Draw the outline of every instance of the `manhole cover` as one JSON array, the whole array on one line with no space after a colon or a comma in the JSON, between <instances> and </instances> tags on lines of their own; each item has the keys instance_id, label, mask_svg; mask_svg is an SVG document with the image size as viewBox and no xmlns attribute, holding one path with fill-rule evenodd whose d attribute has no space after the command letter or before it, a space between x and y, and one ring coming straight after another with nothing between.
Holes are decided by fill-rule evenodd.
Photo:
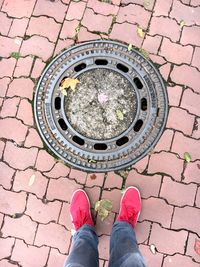
<instances>
[{"instance_id":1,"label":"manhole cover","mask_svg":"<svg viewBox=\"0 0 200 267\"><path fill-rule=\"evenodd\" d=\"M56 155L67 163L82 170L102 172L122 169L135 163L147 154L155 145L159 139L165 126L168 108L166 91L162 79L152 64L148 61L137 51L128 51L127 46L120 43L108 41L94 41L77 45L68 49L58 56L47 66L38 83L35 96L34 109L36 121L40 134L47 145ZM67 89L67 96L63 95L59 87L62 80L68 77L76 78L80 81L75 90Z\"/></svg>"}]
</instances>

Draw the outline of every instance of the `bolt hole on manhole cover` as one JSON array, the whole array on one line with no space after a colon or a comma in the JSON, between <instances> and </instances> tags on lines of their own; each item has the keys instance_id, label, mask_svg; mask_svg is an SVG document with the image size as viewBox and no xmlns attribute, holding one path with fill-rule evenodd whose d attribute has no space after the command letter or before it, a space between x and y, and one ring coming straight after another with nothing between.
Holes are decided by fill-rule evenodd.
<instances>
[{"instance_id":1,"label":"bolt hole on manhole cover","mask_svg":"<svg viewBox=\"0 0 200 267\"><path fill-rule=\"evenodd\" d=\"M165 87L161 77L155 67L136 50L128 51L128 46L117 42L99 40L79 44L66 50L55 58L45 69L38 83L35 95L34 112L38 129L43 139L51 151L68 164L79 169L94 172L103 172L123 169L132 165L145 156L157 143L165 127L168 111L168 101ZM74 90L69 88L64 95L60 86L66 78L79 80Z\"/></svg>"}]
</instances>

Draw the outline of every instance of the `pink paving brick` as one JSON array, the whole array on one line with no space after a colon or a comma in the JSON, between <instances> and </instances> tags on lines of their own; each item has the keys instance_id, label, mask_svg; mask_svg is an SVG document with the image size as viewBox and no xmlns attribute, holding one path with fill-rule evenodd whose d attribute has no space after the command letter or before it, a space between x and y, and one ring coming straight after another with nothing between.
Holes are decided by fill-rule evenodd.
<instances>
[{"instance_id":1,"label":"pink paving brick","mask_svg":"<svg viewBox=\"0 0 200 267\"><path fill-rule=\"evenodd\" d=\"M150 53L157 54L158 50L159 49L162 37L160 36L154 36L146 35L145 39L143 43L142 48L149 52Z\"/></svg>"},{"instance_id":2,"label":"pink paving brick","mask_svg":"<svg viewBox=\"0 0 200 267\"><path fill-rule=\"evenodd\" d=\"M7 94L7 96L11 97L16 96L24 97L29 99L32 100L34 84L31 79L25 78L21 78L17 79L13 79L13 80L10 84Z\"/></svg>"},{"instance_id":3,"label":"pink paving brick","mask_svg":"<svg viewBox=\"0 0 200 267\"><path fill-rule=\"evenodd\" d=\"M43 148L43 144L41 139L37 131L33 128L29 128L27 137L26 138L24 146L29 148L34 146L39 148Z\"/></svg>"},{"instance_id":4,"label":"pink paving brick","mask_svg":"<svg viewBox=\"0 0 200 267\"><path fill-rule=\"evenodd\" d=\"M174 69L172 70L171 77L172 81L176 82L176 83L184 85L192 88L195 92L199 93L200 91L199 87L200 73L196 68L190 67L186 65L183 65L179 66L174 66Z\"/></svg>"},{"instance_id":5,"label":"pink paving brick","mask_svg":"<svg viewBox=\"0 0 200 267\"><path fill-rule=\"evenodd\" d=\"M181 208L175 207L175 209L173 217L171 229L186 229L196 233L199 235L200 234L200 230L197 223L200 219L200 209L186 206L187 207Z\"/></svg>"},{"instance_id":6,"label":"pink paving brick","mask_svg":"<svg viewBox=\"0 0 200 267\"><path fill-rule=\"evenodd\" d=\"M168 256L164 258L164 260L163 267L181 266L188 267L199 267L199 264L192 261L193 260L189 257L178 254L173 256ZM173 266L172 264L173 262Z\"/></svg>"},{"instance_id":7,"label":"pink paving brick","mask_svg":"<svg viewBox=\"0 0 200 267\"><path fill-rule=\"evenodd\" d=\"M169 38L174 42L178 41L180 36L180 27L176 21L165 17L153 17L151 21L150 27L149 31L150 35L157 35L155 34L161 35L165 34L164 35Z\"/></svg>"},{"instance_id":8,"label":"pink paving brick","mask_svg":"<svg viewBox=\"0 0 200 267\"><path fill-rule=\"evenodd\" d=\"M9 236L16 237L22 239L28 244L32 244L34 239L36 228L37 224L31 220L28 216L24 215L21 217L16 219L6 216L5 215L4 224L2 229L3 237L5 237ZM24 230L25 228L26 230L26 231Z\"/></svg>"},{"instance_id":9,"label":"pink paving brick","mask_svg":"<svg viewBox=\"0 0 200 267\"><path fill-rule=\"evenodd\" d=\"M192 65L196 67L200 70L200 64L199 60L200 56L200 48L199 47L195 47L195 49L192 61Z\"/></svg>"},{"instance_id":10,"label":"pink paving brick","mask_svg":"<svg viewBox=\"0 0 200 267\"><path fill-rule=\"evenodd\" d=\"M35 172L35 171L31 169L28 169L24 171L17 171L15 177L14 181L13 190L18 192L22 190L23 191L30 192L35 194L39 197L41 198L44 196L46 189L48 180L39 172ZM33 183L30 187L29 185L30 179L34 174L35 178Z\"/></svg>"},{"instance_id":11,"label":"pink paving brick","mask_svg":"<svg viewBox=\"0 0 200 267\"><path fill-rule=\"evenodd\" d=\"M53 20L55 19L44 17L46 16L43 16L39 17L31 17L26 34L31 36L32 35L40 35L46 37L52 42L56 42L61 26L62 25L57 23ZM43 26L46 25L46 27Z\"/></svg>"},{"instance_id":12,"label":"pink paving brick","mask_svg":"<svg viewBox=\"0 0 200 267\"><path fill-rule=\"evenodd\" d=\"M11 184L13 176L13 175L15 171L6 164L4 162L0 162L0 171L1 169L0 176L0 183L5 189L9 189L11 188Z\"/></svg>"},{"instance_id":13,"label":"pink paving brick","mask_svg":"<svg viewBox=\"0 0 200 267\"><path fill-rule=\"evenodd\" d=\"M93 40L100 39L100 35L95 34L88 32L86 28L85 27L81 27L80 31L78 35L78 39L80 42L84 41L88 41Z\"/></svg>"},{"instance_id":14,"label":"pink paving brick","mask_svg":"<svg viewBox=\"0 0 200 267\"><path fill-rule=\"evenodd\" d=\"M17 143L20 144L25 140L26 135L27 131L27 127L21 122L18 120L14 118L6 118L0 120L0 129L1 127L0 137L6 138L7 139L11 139Z\"/></svg>"},{"instance_id":15,"label":"pink paving brick","mask_svg":"<svg viewBox=\"0 0 200 267\"><path fill-rule=\"evenodd\" d=\"M161 176L159 175L152 175L154 176L144 175L139 174L134 170L133 170L129 172L126 182L126 188L129 186L136 186L140 191L141 197L144 198L148 198L152 196L158 197L156 196L158 196L161 184Z\"/></svg>"},{"instance_id":16,"label":"pink paving brick","mask_svg":"<svg viewBox=\"0 0 200 267\"><path fill-rule=\"evenodd\" d=\"M38 78L41 74L45 66L45 63L39 58L38 57L35 61L31 76L33 78Z\"/></svg>"},{"instance_id":17,"label":"pink paving brick","mask_svg":"<svg viewBox=\"0 0 200 267\"><path fill-rule=\"evenodd\" d=\"M162 266L163 256L163 254L157 252L156 254L153 254L150 250L149 246L143 245L139 245L139 248L142 254L145 259L145 261L148 267L158 267Z\"/></svg>"},{"instance_id":18,"label":"pink paving brick","mask_svg":"<svg viewBox=\"0 0 200 267\"><path fill-rule=\"evenodd\" d=\"M199 6L200 4L200 0L191 0L190 3L190 5L195 6Z\"/></svg>"},{"instance_id":19,"label":"pink paving brick","mask_svg":"<svg viewBox=\"0 0 200 267\"><path fill-rule=\"evenodd\" d=\"M70 180L66 178L61 178L57 179L51 179L48 187L47 194L47 199L50 200L58 199L60 200L69 201L74 191L82 187L73 180Z\"/></svg>"},{"instance_id":20,"label":"pink paving brick","mask_svg":"<svg viewBox=\"0 0 200 267\"><path fill-rule=\"evenodd\" d=\"M196 239L198 240L199 238L196 234L190 233L189 232L189 236L188 239L186 253L184 253L188 256L192 257L192 260L193 258L196 262L200 263L200 259L199 255L195 252L194 248Z\"/></svg>"},{"instance_id":21,"label":"pink paving brick","mask_svg":"<svg viewBox=\"0 0 200 267\"><path fill-rule=\"evenodd\" d=\"M12 98L4 99L4 101L0 114L2 118L9 117L15 117L15 116L17 112L18 106L20 99L21 98L16 97Z\"/></svg>"},{"instance_id":22,"label":"pink paving brick","mask_svg":"<svg viewBox=\"0 0 200 267\"><path fill-rule=\"evenodd\" d=\"M66 49L70 46L74 44L74 40L70 39L65 39L63 40L59 39L56 46L54 53L54 55L55 55L59 54L62 50Z\"/></svg>"},{"instance_id":23,"label":"pink paving brick","mask_svg":"<svg viewBox=\"0 0 200 267\"><path fill-rule=\"evenodd\" d=\"M6 94L7 88L8 90L8 86L10 82L10 78L6 77L5 77L1 79L0 80L0 89L1 87L0 93L0 97L4 97Z\"/></svg>"},{"instance_id":24,"label":"pink paving brick","mask_svg":"<svg viewBox=\"0 0 200 267\"><path fill-rule=\"evenodd\" d=\"M18 36L23 37L25 33L29 20L26 18L23 18L19 19L13 19L13 22L10 29L9 33L9 37L16 37Z\"/></svg>"},{"instance_id":25,"label":"pink paving brick","mask_svg":"<svg viewBox=\"0 0 200 267\"><path fill-rule=\"evenodd\" d=\"M33 126L33 116L32 107L28 100L24 99L22 99L19 105L18 111L17 114L17 118L23 121L24 124L31 126Z\"/></svg>"},{"instance_id":26,"label":"pink paving brick","mask_svg":"<svg viewBox=\"0 0 200 267\"><path fill-rule=\"evenodd\" d=\"M133 44L135 46L140 47L143 39L138 36L137 31L137 26L135 25L130 24L125 22L126 23L121 24L117 24L115 23L111 32L110 37L111 39L115 39L120 41L124 41L124 42ZM132 34L129 33L131 32Z\"/></svg>"},{"instance_id":27,"label":"pink paving brick","mask_svg":"<svg viewBox=\"0 0 200 267\"><path fill-rule=\"evenodd\" d=\"M122 5L123 4L127 4L125 5L132 3L137 4L143 6L144 6L144 1L142 0L121 0ZM151 0L153 1L148 1L150 2L146 3L145 8L149 10L153 10L152 9L154 5L155 0Z\"/></svg>"},{"instance_id":28,"label":"pink paving brick","mask_svg":"<svg viewBox=\"0 0 200 267\"><path fill-rule=\"evenodd\" d=\"M176 0L173 3L173 7L170 13L170 17L173 18L175 18L179 23L183 20L185 24L186 25L190 25L188 26L195 25L200 25L200 19L199 15L200 11L200 7L194 8L190 6L187 6L181 3L180 1Z\"/></svg>"},{"instance_id":29,"label":"pink paving brick","mask_svg":"<svg viewBox=\"0 0 200 267\"><path fill-rule=\"evenodd\" d=\"M168 129L164 131L162 135L154 149L155 152L165 151L169 151L172 143L172 141L174 134L173 130Z\"/></svg>"},{"instance_id":30,"label":"pink paving brick","mask_svg":"<svg viewBox=\"0 0 200 267\"><path fill-rule=\"evenodd\" d=\"M94 10L95 13L101 14L106 16L111 15L117 15L119 8L119 7L115 5L111 5L110 3L102 2L101 2L97 0L89 0L87 4L87 8L88 7Z\"/></svg>"},{"instance_id":31,"label":"pink paving brick","mask_svg":"<svg viewBox=\"0 0 200 267\"><path fill-rule=\"evenodd\" d=\"M195 161L197 162L190 162L190 164L187 164L183 174L184 180L182 180L186 183L190 183L193 182L198 184L199 183L200 171L200 161Z\"/></svg>"},{"instance_id":32,"label":"pink paving brick","mask_svg":"<svg viewBox=\"0 0 200 267\"><path fill-rule=\"evenodd\" d=\"M50 202L49 202L46 204L45 204L35 196L30 194L28 198L26 212L24 212L28 215L35 221L46 224L52 221L55 222L57 222L59 214L61 209L61 205L62 203L58 201Z\"/></svg>"},{"instance_id":33,"label":"pink paving brick","mask_svg":"<svg viewBox=\"0 0 200 267\"><path fill-rule=\"evenodd\" d=\"M160 193L160 197L166 199L168 203L173 205L180 206L180 207L183 206L187 205L192 206L194 205L195 196L196 194L197 186L193 184L186 185L186 184L175 182L177 181L171 181L173 180L169 177L164 177Z\"/></svg>"},{"instance_id":34,"label":"pink paving brick","mask_svg":"<svg viewBox=\"0 0 200 267\"><path fill-rule=\"evenodd\" d=\"M180 181L181 179L181 175L183 168L183 164L184 164L183 160L179 159L176 155L168 152L162 152L160 153L151 155L148 168L148 173L160 173L158 172L165 173L171 176L176 180ZM158 163L159 161L159 165Z\"/></svg>"},{"instance_id":35,"label":"pink paving brick","mask_svg":"<svg viewBox=\"0 0 200 267\"><path fill-rule=\"evenodd\" d=\"M1 228L1 227L3 223L4 215L0 213L0 230Z\"/></svg>"},{"instance_id":36,"label":"pink paving brick","mask_svg":"<svg viewBox=\"0 0 200 267\"><path fill-rule=\"evenodd\" d=\"M167 204L164 200L158 198L154 198L152 197L142 201L142 208L139 220L140 221L146 220L155 222L159 223L164 227L170 228L171 219L173 211L173 206Z\"/></svg>"},{"instance_id":37,"label":"pink paving brick","mask_svg":"<svg viewBox=\"0 0 200 267\"><path fill-rule=\"evenodd\" d=\"M105 180L104 188L116 188L121 189L123 181L122 177L118 175L113 172L109 172Z\"/></svg>"},{"instance_id":38,"label":"pink paving brick","mask_svg":"<svg viewBox=\"0 0 200 267\"><path fill-rule=\"evenodd\" d=\"M99 237L99 258L107 260L109 259L109 250L110 236L105 235L101 235L103 236Z\"/></svg>"},{"instance_id":39,"label":"pink paving brick","mask_svg":"<svg viewBox=\"0 0 200 267\"><path fill-rule=\"evenodd\" d=\"M101 199L109 199L112 203L112 210L113 212L117 212L118 213L119 211L120 203L122 195L122 194L121 190L117 189L112 189L114 190L106 191L105 190L102 192L102 196Z\"/></svg>"},{"instance_id":40,"label":"pink paving brick","mask_svg":"<svg viewBox=\"0 0 200 267\"><path fill-rule=\"evenodd\" d=\"M99 186L101 187L103 185L105 173L90 173L87 175L86 186L91 187L96 186L94 185Z\"/></svg>"},{"instance_id":41,"label":"pink paving brick","mask_svg":"<svg viewBox=\"0 0 200 267\"><path fill-rule=\"evenodd\" d=\"M71 229L75 229L74 228L71 221L70 214L69 210L70 206L68 203L64 203L63 202L62 207L59 219L59 224L64 225L67 230L71 231Z\"/></svg>"},{"instance_id":42,"label":"pink paving brick","mask_svg":"<svg viewBox=\"0 0 200 267\"><path fill-rule=\"evenodd\" d=\"M69 9L68 7L66 18L68 20L72 20L76 19L77 20L81 20L81 19L83 15L85 10L86 4L87 3L83 2L79 1L81 2L70 2Z\"/></svg>"},{"instance_id":43,"label":"pink paving brick","mask_svg":"<svg viewBox=\"0 0 200 267\"><path fill-rule=\"evenodd\" d=\"M169 111L168 119L167 122L167 126L168 128L172 128L183 132L183 133L187 135L191 135L193 130L194 123L195 117L192 115L191 115L185 110L179 108L173 107L171 107Z\"/></svg>"},{"instance_id":44,"label":"pink paving brick","mask_svg":"<svg viewBox=\"0 0 200 267\"><path fill-rule=\"evenodd\" d=\"M25 192L17 193L3 189L4 188L0 186L0 212L11 215L13 215L16 213L23 213L24 209L25 211L26 201L26 194Z\"/></svg>"},{"instance_id":45,"label":"pink paving brick","mask_svg":"<svg viewBox=\"0 0 200 267\"><path fill-rule=\"evenodd\" d=\"M172 87L168 86L167 89L169 101L169 105L172 106L179 106L181 98L182 92L183 90L181 86L174 86Z\"/></svg>"},{"instance_id":46,"label":"pink paving brick","mask_svg":"<svg viewBox=\"0 0 200 267\"><path fill-rule=\"evenodd\" d=\"M34 165L35 163L38 151L38 149L36 148L32 148L28 149L19 147L17 147L12 143L7 141L4 153L4 159L10 166L15 168L18 169L23 170L29 167Z\"/></svg>"},{"instance_id":47,"label":"pink paving brick","mask_svg":"<svg viewBox=\"0 0 200 267\"><path fill-rule=\"evenodd\" d=\"M37 1L33 14L34 15L38 16L45 15L49 17L51 17L55 19L55 20L59 22L63 22L64 17L68 7L69 6L65 5L59 0L60 1L51 2L53 1Z\"/></svg>"},{"instance_id":48,"label":"pink paving brick","mask_svg":"<svg viewBox=\"0 0 200 267\"><path fill-rule=\"evenodd\" d=\"M47 171L51 170L55 163L55 158L48 153L44 150L40 150L37 157L36 165L36 169L42 171Z\"/></svg>"},{"instance_id":49,"label":"pink paving brick","mask_svg":"<svg viewBox=\"0 0 200 267\"><path fill-rule=\"evenodd\" d=\"M51 178L56 178L56 179L60 177L65 177L69 174L70 170L71 169L63 164L64 163L59 162L57 163L56 163L52 169L48 172L44 172L45 175Z\"/></svg>"},{"instance_id":50,"label":"pink paving brick","mask_svg":"<svg viewBox=\"0 0 200 267\"><path fill-rule=\"evenodd\" d=\"M200 158L199 154L200 148L200 144L197 140L187 137L186 137L182 134L178 132L176 132L175 135L173 142L172 149L173 152L178 153L181 158L183 158L185 152L189 152L190 156L191 156L192 160L193 161Z\"/></svg>"},{"instance_id":51,"label":"pink paving brick","mask_svg":"<svg viewBox=\"0 0 200 267\"><path fill-rule=\"evenodd\" d=\"M8 16L4 13L0 12L0 26L1 24L0 34L4 35L8 35L9 30L12 23L12 19L7 17Z\"/></svg>"},{"instance_id":52,"label":"pink paving brick","mask_svg":"<svg viewBox=\"0 0 200 267\"><path fill-rule=\"evenodd\" d=\"M188 89L184 91L181 103L181 107L188 110L189 112L198 116L200 116L200 111L199 107L200 103L200 95L195 93L190 89Z\"/></svg>"},{"instance_id":53,"label":"pink paving brick","mask_svg":"<svg viewBox=\"0 0 200 267\"><path fill-rule=\"evenodd\" d=\"M137 162L137 163L132 166L132 167L138 171L140 173L144 171L145 170L146 170L149 160L149 155L146 156L142 159Z\"/></svg>"},{"instance_id":54,"label":"pink paving brick","mask_svg":"<svg viewBox=\"0 0 200 267\"><path fill-rule=\"evenodd\" d=\"M164 1L160 0L157 0L155 4L154 11L153 15L158 17L160 16L164 16L168 17L169 13L170 10L173 2L173 0Z\"/></svg>"},{"instance_id":55,"label":"pink paving brick","mask_svg":"<svg viewBox=\"0 0 200 267\"><path fill-rule=\"evenodd\" d=\"M47 247L43 247L37 248L39 247L32 246L25 244L23 240L19 240L17 239L13 250L11 259L14 261L17 261L21 266L28 267L35 267L33 266L42 267L45 265L48 258L49 248Z\"/></svg>"},{"instance_id":56,"label":"pink paving brick","mask_svg":"<svg viewBox=\"0 0 200 267\"><path fill-rule=\"evenodd\" d=\"M48 267L55 267L55 266L59 267L63 267L64 261L65 263L66 256L60 253L58 253L60 252L56 249L51 248L49 257L48 262Z\"/></svg>"},{"instance_id":57,"label":"pink paving brick","mask_svg":"<svg viewBox=\"0 0 200 267\"><path fill-rule=\"evenodd\" d=\"M69 231L68 231L62 226L54 223L50 223L46 225L39 224L39 226L37 232L35 241L35 245L40 246L44 245L56 248L58 248L61 253L67 253L69 248L70 243L70 239L71 235Z\"/></svg>"},{"instance_id":58,"label":"pink paving brick","mask_svg":"<svg viewBox=\"0 0 200 267\"><path fill-rule=\"evenodd\" d=\"M179 231L179 232L166 229L165 229L154 223L151 231L149 243L152 244L154 244L156 248L159 252L167 254L172 255L175 253L179 253L183 254L184 252L184 247L185 247L188 234L186 231Z\"/></svg>"},{"instance_id":59,"label":"pink paving brick","mask_svg":"<svg viewBox=\"0 0 200 267\"><path fill-rule=\"evenodd\" d=\"M0 255L0 259L7 258L5 257L10 257L11 255L12 248L14 244L15 239L13 238L0 238L0 248L1 246Z\"/></svg>"},{"instance_id":60,"label":"pink paving brick","mask_svg":"<svg viewBox=\"0 0 200 267\"><path fill-rule=\"evenodd\" d=\"M167 59L167 61L174 62L172 63L179 64L186 63L190 64L191 62L192 57L193 53L193 47L188 45L189 46L184 46L171 42L168 38L164 38L163 40L159 54Z\"/></svg>"},{"instance_id":61,"label":"pink paving brick","mask_svg":"<svg viewBox=\"0 0 200 267\"><path fill-rule=\"evenodd\" d=\"M115 217L115 213L110 213L108 217L102 222L101 218L98 215L96 221L95 230L98 236L105 235L110 235L112 230L112 227L114 223Z\"/></svg>"},{"instance_id":62,"label":"pink paving brick","mask_svg":"<svg viewBox=\"0 0 200 267\"><path fill-rule=\"evenodd\" d=\"M0 78L1 78L5 76L12 77L16 62L16 59L12 58L6 59L3 58L0 62Z\"/></svg>"},{"instance_id":63,"label":"pink paving brick","mask_svg":"<svg viewBox=\"0 0 200 267\"><path fill-rule=\"evenodd\" d=\"M89 188L85 187L84 189L88 195L88 196L90 200L91 207L93 208L95 207L95 203L100 200L100 198L101 188L100 188L96 186L93 186L95 187Z\"/></svg>"},{"instance_id":64,"label":"pink paving brick","mask_svg":"<svg viewBox=\"0 0 200 267\"><path fill-rule=\"evenodd\" d=\"M70 38L74 38L76 34L76 28L78 27L79 23L79 21L78 20L74 20L70 21L65 20L63 24L62 30L60 34L60 38L63 39Z\"/></svg>"},{"instance_id":65,"label":"pink paving brick","mask_svg":"<svg viewBox=\"0 0 200 267\"><path fill-rule=\"evenodd\" d=\"M16 0L11 1L7 0L5 0L3 4L2 11L6 12L9 16L14 17L19 17L17 18L26 17L30 17L32 13L36 0L25 1L25 0L20 1L20 2Z\"/></svg>"},{"instance_id":66,"label":"pink paving brick","mask_svg":"<svg viewBox=\"0 0 200 267\"><path fill-rule=\"evenodd\" d=\"M163 65L159 68L159 71L162 77L165 81L167 81L170 73L171 71L171 64L169 63L167 63Z\"/></svg>"},{"instance_id":67,"label":"pink paving brick","mask_svg":"<svg viewBox=\"0 0 200 267\"><path fill-rule=\"evenodd\" d=\"M0 53L2 57L10 57L11 53L14 52L18 52L20 47L18 43L17 45L14 40L14 39L6 37L0 36Z\"/></svg>"},{"instance_id":68,"label":"pink paving brick","mask_svg":"<svg viewBox=\"0 0 200 267\"><path fill-rule=\"evenodd\" d=\"M87 8L85 12L82 20L81 23L84 26L90 31L96 31L104 33L108 33L110 26L111 28L112 20L112 16L111 16L95 15L95 14L92 10Z\"/></svg>"},{"instance_id":69,"label":"pink paving brick","mask_svg":"<svg viewBox=\"0 0 200 267\"><path fill-rule=\"evenodd\" d=\"M199 187L197 192L196 197L195 203L196 207L200 208L200 187Z\"/></svg>"},{"instance_id":70,"label":"pink paving brick","mask_svg":"<svg viewBox=\"0 0 200 267\"><path fill-rule=\"evenodd\" d=\"M28 39L23 41L20 51L20 54L21 52L22 56L33 55L37 56L41 58L45 61L49 59L48 58L52 56L53 51L54 47L53 43L49 42L45 37L37 36L33 36Z\"/></svg>"},{"instance_id":71,"label":"pink paving brick","mask_svg":"<svg viewBox=\"0 0 200 267\"><path fill-rule=\"evenodd\" d=\"M119 23L128 22L134 24L140 25L142 28L146 29L148 25L151 15L151 13L150 12L145 10L143 7L136 5L134 5L130 4L130 5L122 7L119 8L119 11L117 17L117 22Z\"/></svg>"},{"instance_id":72,"label":"pink paving brick","mask_svg":"<svg viewBox=\"0 0 200 267\"><path fill-rule=\"evenodd\" d=\"M1 260L0 263L0 267L15 267L16 265L17 264L12 264L9 260L3 259L5 260Z\"/></svg>"},{"instance_id":73,"label":"pink paving brick","mask_svg":"<svg viewBox=\"0 0 200 267\"><path fill-rule=\"evenodd\" d=\"M15 77L26 76L28 77L30 73L33 61L33 58L31 57L26 57L24 58L20 58L18 59L14 74Z\"/></svg>"},{"instance_id":74,"label":"pink paving brick","mask_svg":"<svg viewBox=\"0 0 200 267\"><path fill-rule=\"evenodd\" d=\"M180 44L186 45L190 44L191 45L195 45L200 46L200 40L199 35L200 37L200 27L195 26L191 27L186 27L186 25L183 29L183 30L180 42L182 43Z\"/></svg>"},{"instance_id":75,"label":"pink paving brick","mask_svg":"<svg viewBox=\"0 0 200 267\"><path fill-rule=\"evenodd\" d=\"M2 158L2 155L5 147L5 143L4 142L0 140L0 158Z\"/></svg>"},{"instance_id":76,"label":"pink paving brick","mask_svg":"<svg viewBox=\"0 0 200 267\"><path fill-rule=\"evenodd\" d=\"M151 60L155 63L160 64L158 65L162 65L166 63L166 61L163 57L156 55L151 54L149 55Z\"/></svg>"},{"instance_id":77,"label":"pink paving brick","mask_svg":"<svg viewBox=\"0 0 200 267\"><path fill-rule=\"evenodd\" d=\"M76 183L79 183L84 184L86 181L87 173L85 172L74 169L71 169L69 176L69 178L74 179L78 182Z\"/></svg>"},{"instance_id":78,"label":"pink paving brick","mask_svg":"<svg viewBox=\"0 0 200 267\"><path fill-rule=\"evenodd\" d=\"M143 243L145 243L146 244L148 240L151 226L151 223L146 221L142 221L144 222L137 222L135 230L137 240L138 244Z\"/></svg>"}]
</instances>

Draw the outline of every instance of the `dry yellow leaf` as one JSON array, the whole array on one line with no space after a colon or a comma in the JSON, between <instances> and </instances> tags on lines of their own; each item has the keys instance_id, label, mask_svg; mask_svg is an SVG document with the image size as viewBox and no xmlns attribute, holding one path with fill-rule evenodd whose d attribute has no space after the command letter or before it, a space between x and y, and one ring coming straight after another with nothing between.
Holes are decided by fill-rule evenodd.
<instances>
[{"instance_id":1,"label":"dry yellow leaf","mask_svg":"<svg viewBox=\"0 0 200 267\"><path fill-rule=\"evenodd\" d=\"M182 29L185 25L185 21L181 20L180 25L180 26Z\"/></svg>"},{"instance_id":2,"label":"dry yellow leaf","mask_svg":"<svg viewBox=\"0 0 200 267\"><path fill-rule=\"evenodd\" d=\"M144 30L139 26L137 26L137 32L138 36L141 36L139 37L144 38L145 34Z\"/></svg>"},{"instance_id":3,"label":"dry yellow leaf","mask_svg":"<svg viewBox=\"0 0 200 267\"><path fill-rule=\"evenodd\" d=\"M78 79L68 78L64 78L66 79L62 80L60 88L61 90L71 88L73 90L75 90L77 84L81 83L80 82Z\"/></svg>"}]
</instances>

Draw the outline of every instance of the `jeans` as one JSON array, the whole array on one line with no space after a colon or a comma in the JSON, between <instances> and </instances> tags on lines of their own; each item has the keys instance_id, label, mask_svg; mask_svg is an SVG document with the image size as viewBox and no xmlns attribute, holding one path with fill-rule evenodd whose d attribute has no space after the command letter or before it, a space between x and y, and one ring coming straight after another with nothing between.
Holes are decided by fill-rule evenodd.
<instances>
[{"instance_id":1,"label":"jeans","mask_svg":"<svg viewBox=\"0 0 200 267\"><path fill-rule=\"evenodd\" d=\"M111 236L110 245L110 256L109 267L146 267L146 265L138 247L134 230L130 224L124 221L118 221L114 223ZM68 257L63 267L99 267L98 254L98 238L92 226L87 225L83 225L76 233L73 238L72 248Z\"/></svg>"}]
</instances>

